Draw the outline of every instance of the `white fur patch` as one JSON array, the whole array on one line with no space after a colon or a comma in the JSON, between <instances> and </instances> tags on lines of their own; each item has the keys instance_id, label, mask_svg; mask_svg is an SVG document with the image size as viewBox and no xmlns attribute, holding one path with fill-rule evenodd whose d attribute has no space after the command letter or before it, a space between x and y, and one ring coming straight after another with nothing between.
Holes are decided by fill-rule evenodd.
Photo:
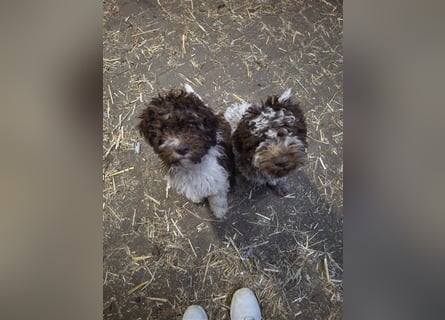
<instances>
[{"instance_id":1,"label":"white fur patch","mask_svg":"<svg viewBox=\"0 0 445 320\"><path fill-rule=\"evenodd\" d=\"M197 94L194 90L189 84L185 84L184 86L185 90L187 93L196 95L202 102L203 100L200 95Z\"/></svg>"},{"instance_id":2,"label":"white fur patch","mask_svg":"<svg viewBox=\"0 0 445 320\"><path fill-rule=\"evenodd\" d=\"M199 199L204 198L221 193L227 193L229 189L228 172L219 164L217 159L223 157L224 153L221 146L215 146L210 148L208 153L205 155L200 163L186 168L178 167L174 167L170 168L169 173L167 177L169 185L175 187L177 191L189 199Z\"/></svg>"},{"instance_id":3,"label":"white fur patch","mask_svg":"<svg viewBox=\"0 0 445 320\"><path fill-rule=\"evenodd\" d=\"M164 148L168 147L172 148L176 147L180 145L180 141L179 139L175 137L172 137L165 140L165 142L160 145L160 148Z\"/></svg>"},{"instance_id":4,"label":"white fur patch","mask_svg":"<svg viewBox=\"0 0 445 320\"><path fill-rule=\"evenodd\" d=\"M251 131L255 135L261 135L262 132L267 129L270 128L283 126L284 124L293 125L295 121L295 118L291 112L284 109L277 111L273 110L272 108L268 107L258 116L250 121L250 123L255 128Z\"/></svg>"},{"instance_id":5,"label":"white fur patch","mask_svg":"<svg viewBox=\"0 0 445 320\"><path fill-rule=\"evenodd\" d=\"M270 129L266 131L265 136L270 139L277 139L278 137L277 132L278 131L274 129Z\"/></svg>"},{"instance_id":6,"label":"white fur patch","mask_svg":"<svg viewBox=\"0 0 445 320\"><path fill-rule=\"evenodd\" d=\"M225 111L224 116L230 125L232 134L236 129L238 125L238 124L247 110L252 104L247 102L242 102L244 103L235 104L231 106Z\"/></svg>"},{"instance_id":7,"label":"white fur patch","mask_svg":"<svg viewBox=\"0 0 445 320\"><path fill-rule=\"evenodd\" d=\"M189 93L195 93L194 89L188 84L185 84L184 87L186 92Z\"/></svg>"},{"instance_id":8,"label":"white fur patch","mask_svg":"<svg viewBox=\"0 0 445 320\"><path fill-rule=\"evenodd\" d=\"M287 100L291 97L291 88L288 88L278 99L279 102L281 103Z\"/></svg>"}]
</instances>

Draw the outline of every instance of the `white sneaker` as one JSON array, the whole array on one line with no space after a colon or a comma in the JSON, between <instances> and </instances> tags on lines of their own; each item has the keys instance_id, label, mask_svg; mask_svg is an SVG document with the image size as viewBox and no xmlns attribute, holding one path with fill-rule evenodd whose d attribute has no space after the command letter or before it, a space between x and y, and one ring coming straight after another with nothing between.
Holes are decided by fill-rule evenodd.
<instances>
[{"instance_id":1,"label":"white sneaker","mask_svg":"<svg viewBox=\"0 0 445 320\"><path fill-rule=\"evenodd\" d=\"M231 320L261 320L261 313L259 304L257 299L254 293L251 289L247 288L243 288L236 291L233 296L231 303L230 314Z\"/></svg>"},{"instance_id":2,"label":"white sneaker","mask_svg":"<svg viewBox=\"0 0 445 320\"><path fill-rule=\"evenodd\" d=\"M204 310L201 306L195 305L190 305L186 310L183 316L182 320L208 320L208 318Z\"/></svg>"}]
</instances>

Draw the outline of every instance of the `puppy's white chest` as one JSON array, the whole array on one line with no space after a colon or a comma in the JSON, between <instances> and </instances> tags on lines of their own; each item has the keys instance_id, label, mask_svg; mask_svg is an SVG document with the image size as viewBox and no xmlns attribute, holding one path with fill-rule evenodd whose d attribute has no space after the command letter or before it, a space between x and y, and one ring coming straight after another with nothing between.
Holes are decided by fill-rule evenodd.
<instances>
[{"instance_id":1,"label":"puppy's white chest","mask_svg":"<svg viewBox=\"0 0 445 320\"><path fill-rule=\"evenodd\" d=\"M220 156L220 152L217 147L212 147L200 163L187 168L177 167L171 168L167 177L169 184L174 187L178 192L183 194L190 199L205 198L223 191L227 192L229 188L228 175L227 171L218 163L218 156Z\"/></svg>"}]
</instances>

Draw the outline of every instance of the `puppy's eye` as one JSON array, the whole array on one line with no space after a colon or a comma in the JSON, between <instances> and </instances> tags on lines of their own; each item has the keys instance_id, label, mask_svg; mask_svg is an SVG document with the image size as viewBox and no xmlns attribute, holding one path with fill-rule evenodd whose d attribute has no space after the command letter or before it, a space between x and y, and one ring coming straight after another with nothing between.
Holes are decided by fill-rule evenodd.
<instances>
[{"instance_id":1,"label":"puppy's eye","mask_svg":"<svg viewBox=\"0 0 445 320\"><path fill-rule=\"evenodd\" d=\"M277 135L278 137L282 137L286 135L287 134L287 130L283 128L282 128L277 131Z\"/></svg>"},{"instance_id":2,"label":"puppy's eye","mask_svg":"<svg viewBox=\"0 0 445 320\"><path fill-rule=\"evenodd\" d=\"M158 145L161 145L165 143L165 139L161 138L158 140Z\"/></svg>"}]
</instances>

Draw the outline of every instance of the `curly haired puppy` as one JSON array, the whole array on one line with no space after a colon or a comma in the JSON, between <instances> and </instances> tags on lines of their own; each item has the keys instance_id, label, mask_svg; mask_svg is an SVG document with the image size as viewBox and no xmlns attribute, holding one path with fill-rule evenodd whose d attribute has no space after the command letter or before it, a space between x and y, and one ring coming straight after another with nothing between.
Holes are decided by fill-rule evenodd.
<instances>
[{"instance_id":1,"label":"curly haired puppy","mask_svg":"<svg viewBox=\"0 0 445 320\"><path fill-rule=\"evenodd\" d=\"M289 191L286 180L287 175L294 170L304 165L306 158L307 140L306 142L307 129L304 116L299 104L291 101L291 90L287 89L281 96L270 96L260 105L248 103L235 104L227 109L224 116L229 123L233 132L232 136L236 165L243 176L257 187L265 184L271 187L280 195L286 195Z\"/></svg>"},{"instance_id":2,"label":"curly haired puppy","mask_svg":"<svg viewBox=\"0 0 445 320\"><path fill-rule=\"evenodd\" d=\"M230 185L229 180L234 169L234 163L230 133L230 126L224 119L222 115L216 115L203 102L190 86L186 85L184 90L177 91L173 90L163 96L159 96L152 99L140 116L141 121L138 126L140 133L151 146L162 162L166 171L167 187L173 186L177 191L193 202L200 203L207 198L214 215L219 218L224 217L228 209L227 195Z\"/></svg>"}]
</instances>

